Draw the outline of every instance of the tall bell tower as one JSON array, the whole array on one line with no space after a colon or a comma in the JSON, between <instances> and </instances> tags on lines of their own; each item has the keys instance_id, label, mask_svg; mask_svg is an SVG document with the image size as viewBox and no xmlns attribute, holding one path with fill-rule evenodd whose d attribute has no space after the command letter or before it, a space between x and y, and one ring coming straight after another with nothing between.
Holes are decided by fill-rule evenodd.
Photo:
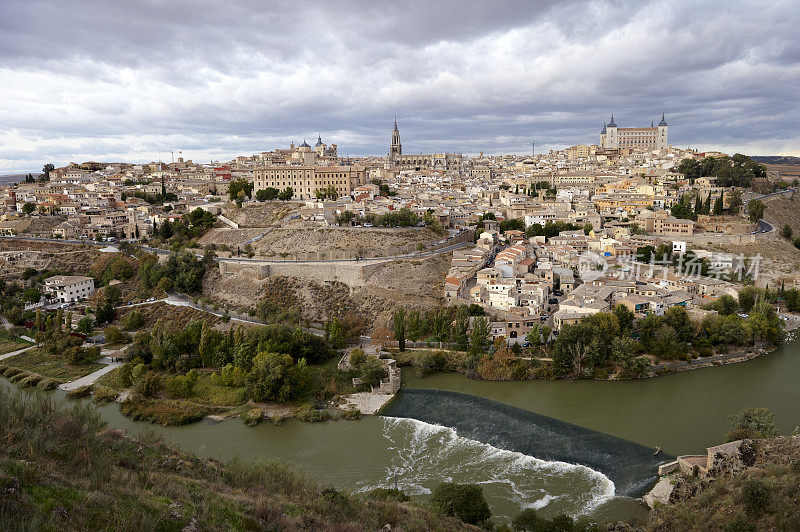
<instances>
[{"instance_id":1,"label":"tall bell tower","mask_svg":"<svg viewBox=\"0 0 800 532\"><path fill-rule=\"evenodd\" d=\"M396 116L395 118L393 132L392 131L390 146L388 155L390 159L396 156L402 155L402 148L399 131L397 125Z\"/></svg>"}]
</instances>

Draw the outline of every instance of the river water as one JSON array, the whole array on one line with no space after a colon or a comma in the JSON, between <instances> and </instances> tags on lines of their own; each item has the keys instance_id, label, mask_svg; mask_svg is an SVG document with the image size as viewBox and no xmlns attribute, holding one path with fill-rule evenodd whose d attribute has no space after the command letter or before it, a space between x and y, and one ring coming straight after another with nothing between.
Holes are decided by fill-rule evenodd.
<instances>
[{"instance_id":1,"label":"river water","mask_svg":"<svg viewBox=\"0 0 800 532\"><path fill-rule=\"evenodd\" d=\"M636 499L655 477L656 464L672 455L701 452L708 446L721 442L728 427L727 416L747 406L767 406L776 414L776 422L785 434L800 423L800 344L793 341L771 354L741 364L697 370L641 381L607 382L579 381L475 382L457 374L437 374L417 380L412 369L403 372L405 391L392 403L384 416L313 424L290 420L277 426L265 422L251 429L237 419L220 422L205 421L184 427L160 427L134 422L121 415L117 404L97 407L109 424L133 434L152 429L180 447L204 457L281 460L327 484L343 489L362 491L378 487L398 487L423 499L442 481L481 483L493 512L502 522L526 507L538 508L546 517L562 512L605 519L645 518L646 510ZM664 453L652 458L654 446L662 446ZM62 401L63 392L53 392Z\"/></svg>"}]
</instances>

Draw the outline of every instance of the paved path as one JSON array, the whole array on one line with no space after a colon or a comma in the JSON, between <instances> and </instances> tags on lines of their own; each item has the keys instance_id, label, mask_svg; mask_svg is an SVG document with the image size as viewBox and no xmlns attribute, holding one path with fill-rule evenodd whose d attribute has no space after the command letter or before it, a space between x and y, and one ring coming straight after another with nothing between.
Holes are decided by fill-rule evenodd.
<instances>
[{"instance_id":1,"label":"paved path","mask_svg":"<svg viewBox=\"0 0 800 532\"><path fill-rule=\"evenodd\" d=\"M58 387L60 390L67 391L74 390L83 386L93 385L100 377L109 373L124 364L121 362L114 362L108 357L104 357L97 362L107 365L106 367L92 373L76 380L62 384Z\"/></svg>"},{"instance_id":2,"label":"paved path","mask_svg":"<svg viewBox=\"0 0 800 532\"><path fill-rule=\"evenodd\" d=\"M367 392L360 392L348 395L344 397L346 403L340 407L343 411L352 406L360 410L363 415L370 415L374 414L395 396L392 394L375 394Z\"/></svg>"},{"instance_id":3,"label":"paved path","mask_svg":"<svg viewBox=\"0 0 800 532\"><path fill-rule=\"evenodd\" d=\"M667 504L673 488L673 481L674 479L668 476L663 476L659 480L649 493L646 494L643 498L646 503L650 508L654 508L656 503Z\"/></svg>"},{"instance_id":4,"label":"paved path","mask_svg":"<svg viewBox=\"0 0 800 532\"><path fill-rule=\"evenodd\" d=\"M35 347L35 343L34 345L15 351L1 355L0 356L0 361L4 360L11 357L18 355L26 351Z\"/></svg>"}]
</instances>

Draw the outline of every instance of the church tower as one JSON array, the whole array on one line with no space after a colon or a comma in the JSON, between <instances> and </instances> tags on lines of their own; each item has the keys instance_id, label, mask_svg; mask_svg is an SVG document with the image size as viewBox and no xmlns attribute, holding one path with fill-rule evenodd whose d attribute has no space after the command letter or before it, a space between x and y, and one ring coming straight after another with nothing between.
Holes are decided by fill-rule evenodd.
<instances>
[{"instance_id":1,"label":"church tower","mask_svg":"<svg viewBox=\"0 0 800 532\"><path fill-rule=\"evenodd\" d=\"M668 125L663 112L662 117L660 123L658 124L658 128L657 149L666 149L669 147L668 136Z\"/></svg>"},{"instance_id":2,"label":"church tower","mask_svg":"<svg viewBox=\"0 0 800 532\"><path fill-rule=\"evenodd\" d=\"M392 131L390 146L388 155L390 159L394 158L396 156L402 155L402 147L398 128L397 125L396 118L395 116L394 126L393 133Z\"/></svg>"}]
</instances>

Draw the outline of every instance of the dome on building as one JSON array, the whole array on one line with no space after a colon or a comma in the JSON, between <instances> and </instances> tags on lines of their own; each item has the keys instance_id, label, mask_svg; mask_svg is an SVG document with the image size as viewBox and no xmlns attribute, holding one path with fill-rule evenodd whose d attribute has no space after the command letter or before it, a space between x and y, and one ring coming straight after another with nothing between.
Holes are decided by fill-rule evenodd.
<instances>
[{"instance_id":1,"label":"dome on building","mask_svg":"<svg viewBox=\"0 0 800 532\"><path fill-rule=\"evenodd\" d=\"M665 119L665 116L663 112L662 114L662 118L658 126L666 126L668 125Z\"/></svg>"},{"instance_id":2,"label":"dome on building","mask_svg":"<svg viewBox=\"0 0 800 532\"><path fill-rule=\"evenodd\" d=\"M611 121L607 124L607 127L618 127L614 120L614 117L612 113L611 117Z\"/></svg>"},{"instance_id":3,"label":"dome on building","mask_svg":"<svg viewBox=\"0 0 800 532\"><path fill-rule=\"evenodd\" d=\"M309 148L312 147L307 143L305 139L304 139L303 143L298 147L302 147Z\"/></svg>"},{"instance_id":4,"label":"dome on building","mask_svg":"<svg viewBox=\"0 0 800 532\"><path fill-rule=\"evenodd\" d=\"M318 134L318 140L316 144L315 143L315 147L321 147L323 145L320 134L319 136Z\"/></svg>"},{"instance_id":5,"label":"dome on building","mask_svg":"<svg viewBox=\"0 0 800 532\"><path fill-rule=\"evenodd\" d=\"M607 132L606 124L604 122L604 125L601 131L601 134L606 134Z\"/></svg>"}]
</instances>

